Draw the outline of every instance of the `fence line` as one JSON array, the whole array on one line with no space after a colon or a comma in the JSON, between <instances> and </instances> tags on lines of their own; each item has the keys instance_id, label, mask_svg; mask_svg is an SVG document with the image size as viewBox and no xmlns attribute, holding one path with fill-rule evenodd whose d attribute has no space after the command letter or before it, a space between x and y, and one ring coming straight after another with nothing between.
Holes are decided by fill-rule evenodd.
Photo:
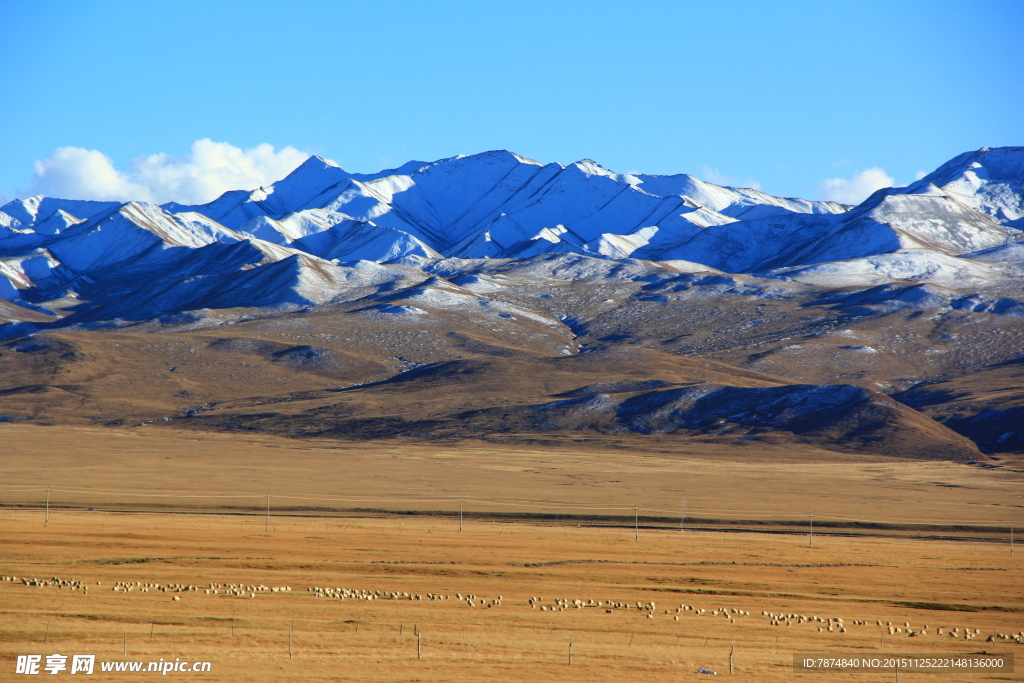
<instances>
[{"instance_id":1,"label":"fence line","mask_svg":"<svg viewBox=\"0 0 1024 683\"><path fill-rule=\"evenodd\" d=\"M302 495L286 493L279 494L271 493L273 499L361 503L457 503L461 501L485 505L555 509L588 510L614 510L631 511L637 506L641 511L666 513L676 518L684 516L676 509L626 504L600 506L565 502L537 501L518 499L493 499L449 496L405 498L373 498L342 496ZM10 492L67 493L89 495L101 495L152 498L257 498L263 501L268 492L212 493L167 493L116 491L99 489L46 487L22 489L0 488L0 494ZM927 520L909 521L905 519L870 519L838 516L816 513L820 518L852 522L892 524L966 524L975 525L998 524L1011 524L1014 520L998 521L961 520L954 523L948 520ZM804 519L806 513L783 513L761 514L738 510L715 508L689 508L685 518L697 518L699 514L733 515L744 519L755 518L773 519L780 518Z\"/></svg>"},{"instance_id":2,"label":"fence line","mask_svg":"<svg viewBox=\"0 0 1024 683\"><path fill-rule=\"evenodd\" d=\"M584 518L606 517L610 520L617 517L628 518L632 521L639 512L646 513L638 517L646 523L672 521L673 525L723 524L749 522L790 526L807 526L806 512L767 514L720 508L688 508L684 517L679 510L651 506L575 504L567 502L455 497L457 496L372 498L366 497L307 495L289 493L271 494L273 500L414 505L451 503L455 508L459 503L491 507L524 508L539 510L563 510L566 514L557 517ZM200 493L156 491L120 491L74 487L0 488L0 496L11 493L48 493L51 497L49 508L67 510L72 506L52 499L53 494L65 493L77 496L103 496L115 498L186 499L222 500L250 498L254 500L252 508L262 510L262 503L267 497L267 492L220 492ZM926 520L878 519L814 513L819 526L858 525L888 525L894 528L919 526L998 531L1007 531L1017 521L932 519ZM384 514L402 514L414 511L362 508L333 508L337 512L374 512ZM581 515L572 513L586 511L619 511L621 515ZM295 516L296 507L278 506L278 516ZM419 510L417 514L451 515L460 513L447 510ZM502 515L502 512L466 511L467 516ZM201 511L184 504L179 506L191 512ZM650 513L665 513L666 517L652 517ZM531 514L526 511L522 513L511 512L506 515ZM0 509L11 505L0 502ZM108 505L118 502L107 500Z\"/></svg>"}]
</instances>

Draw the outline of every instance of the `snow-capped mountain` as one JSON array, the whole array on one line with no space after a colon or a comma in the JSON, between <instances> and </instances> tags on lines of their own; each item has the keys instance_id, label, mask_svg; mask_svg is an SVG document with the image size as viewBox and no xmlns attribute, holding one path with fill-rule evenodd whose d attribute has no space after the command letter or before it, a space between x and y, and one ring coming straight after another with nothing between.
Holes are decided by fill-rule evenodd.
<instances>
[{"instance_id":1,"label":"snow-capped mountain","mask_svg":"<svg viewBox=\"0 0 1024 683\"><path fill-rule=\"evenodd\" d=\"M586 160L565 166L539 163L504 150L407 165L373 174L350 173L315 155L271 187L229 192L205 205L91 202L35 196L0 206L0 297L44 309L48 300L81 301L78 312L95 305L88 317L124 315L131 308L137 318L200 306L320 305L344 295L345 284L330 285L340 264L362 261L392 263L405 259L519 259L561 253L616 260L683 261L722 271L820 279L822 273L842 272L846 282L893 278L937 280L970 277L984 280L992 271L962 256L1019 242L1024 234L1017 229L1024 217L1024 148L984 149L959 156L910 187L881 189L859 206L775 197L759 191L716 186L689 176L621 175ZM311 268L322 281L308 297ZM889 254L903 254L893 270ZM222 257L231 243L243 246Z\"/></svg>"},{"instance_id":2,"label":"snow-capped mountain","mask_svg":"<svg viewBox=\"0 0 1024 683\"><path fill-rule=\"evenodd\" d=\"M941 194L991 217L1003 225L1024 228L1024 155L1020 147L987 148L959 155L928 175L906 188L897 188L892 191L904 194Z\"/></svg>"},{"instance_id":3,"label":"snow-capped mountain","mask_svg":"<svg viewBox=\"0 0 1024 683\"><path fill-rule=\"evenodd\" d=\"M254 406L214 420L217 427L376 436L561 430L747 440L790 438L870 452L970 460L978 455L970 441L882 394L905 392L932 414L997 451L1024 439L1014 421L1023 399L1008 389L1024 343L1024 147L964 153L909 187L881 189L858 206L775 197L756 190L716 186L687 175L616 174L591 161L544 165L505 151L409 164L372 174L350 173L316 156L270 187L232 191L205 205L91 202L33 196L0 206L0 365L9 376L0 393L2 411L31 417L65 411L67 419L106 420L168 419L165 402L204 391L204 414L225 397L249 397ZM296 390L336 391L340 382L363 388L333 408L285 417L260 406L293 399L261 381L268 372ZM88 403L106 392L121 363L134 363L129 385L146 376L153 389L146 403ZM968 388L956 393L910 389L954 379ZM680 371L681 358L709 363L696 377ZM428 415L436 387L447 387L449 402ZM564 383L550 383L545 373L564 371ZM596 394L578 395L583 384L602 387ZM512 398L506 388L534 382Z\"/></svg>"}]
</instances>

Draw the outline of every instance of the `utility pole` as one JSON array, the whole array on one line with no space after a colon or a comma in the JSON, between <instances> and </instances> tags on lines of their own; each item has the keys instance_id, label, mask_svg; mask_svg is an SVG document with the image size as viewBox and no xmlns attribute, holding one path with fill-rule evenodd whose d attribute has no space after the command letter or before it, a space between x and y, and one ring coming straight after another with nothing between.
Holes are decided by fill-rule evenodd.
<instances>
[{"instance_id":1,"label":"utility pole","mask_svg":"<svg viewBox=\"0 0 1024 683\"><path fill-rule=\"evenodd\" d=\"M271 495L268 491L267 497L266 520L265 530L269 533L270 511L270 499Z\"/></svg>"},{"instance_id":2,"label":"utility pole","mask_svg":"<svg viewBox=\"0 0 1024 683\"><path fill-rule=\"evenodd\" d=\"M1013 557L1014 547L1014 524L1015 523L1011 522L1010 529L1010 556Z\"/></svg>"},{"instance_id":3,"label":"utility pole","mask_svg":"<svg viewBox=\"0 0 1024 683\"><path fill-rule=\"evenodd\" d=\"M635 541L639 542L638 525L638 507L634 506L635 530Z\"/></svg>"},{"instance_id":4,"label":"utility pole","mask_svg":"<svg viewBox=\"0 0 1024 683\"><path fill-rule=\"evenodd\" d=\"M47 490L46 501L46 511L45 518L44 527L48 527L49 517L50 488L48 486Z\"/></svg>"},{"instance_id":5,"label":"utility pole","mask_svg":"<svg viewBox=\"0 0 1024 683\"><path fill-rule=\"evenodd\" d=\"M568 665L572 667L573 659L573 639L571 635L569 640L568 659Z\"/></svg>"},{"instance_id":6,"label":"utility pole","mask_svg":"<svg viewBox=\"0 0 1024 683\"><path fill-rule=\"evenodd\" d=\"M460 497L460 506L459 529L459 534L462 535L463 533L463 498Z\"/></svg>"},{"instance_id":7,"label":"utility pole","mask_svg":"<svg viewBox=\"0 0 1024 683\"><path fill-rule=\"evenodd\" d=\"M808 548L812 547L813 539L813 513L809 514L810 521L810 525L808 541Z\"/></svg>"}]
</instances>

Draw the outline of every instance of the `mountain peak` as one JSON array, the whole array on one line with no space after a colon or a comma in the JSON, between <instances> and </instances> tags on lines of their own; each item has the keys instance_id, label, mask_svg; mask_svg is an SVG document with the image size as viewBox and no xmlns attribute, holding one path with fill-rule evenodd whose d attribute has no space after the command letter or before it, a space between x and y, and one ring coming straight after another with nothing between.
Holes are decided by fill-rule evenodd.
<instances>
[{"instance_id":1,"label":"mountain peak","mask_svg":"<svg viewBox=\"0 0 1024 683\"><path fill-rule=\"evenodd\" d=\"M341 170L338 164L330 160L317 155L311 155L292 171L286 178L296 174L304 176L312 172L317 172L332 169L336 169Z\"/></svg>"},{"instance_id":2,"label":"mountain peak","mask_svg":"<svg viewBox=\"0 0 1024 683\"><path fill-rule=\"evenodd\" d=\"M1024 174L1024 146L1009 146L1005 147L983 147L977 150L963 153L945 163L937 169L909 186L908 190L931 183L939 187L944 187L970 173L978 173L977 169L984 169L985 180L994 181L1019 180Z\"/></svg>"},{"instance_id":3,"label":"mountain peak","mask_svg":"<svg viewBox=\"0 0 1024 683\"><path fill-rule=\"evenodd\" d=\"M1003 222L1016 221L1024 217L1024 147L1018 146L985 147L958 155L931 173L905 188L895 190L900 194L919 194L934 193L935 187L947 194L955 195L970 206Z\"/></svg>"},{"instance_id":4,"label":"mountain peak","mask_svg":"<svg viewBox=\"0 0 1024 683\"><path fill-rule=\"evenodd\" d=\"M544 165L534 160L506 149L496 149L472 155L460 155L455 158L466 159L489 159L508 160L540 167Z\"/></svg>"},{"instance_id":5,"label":"mountain peak","mask_svg":"<svg viewBox=\"0 0 1024 683\"><path fill-rule=\"evenodd\" d=\"M299 167L309 165L319 167L319 168L328 167L340 168L336 162L314 154L309 157Z\"/></svg>"},{"instance_id":6,"label":"mountain peak","mask_svg":"<svg viewBox=\"0 0 1024 683\"><path fill-rule=\"evenodd\" d=\"M585 172L585 173L593 175L616 175L592 159L586 158L572 164Z\"/></svg>"}]
</instances>

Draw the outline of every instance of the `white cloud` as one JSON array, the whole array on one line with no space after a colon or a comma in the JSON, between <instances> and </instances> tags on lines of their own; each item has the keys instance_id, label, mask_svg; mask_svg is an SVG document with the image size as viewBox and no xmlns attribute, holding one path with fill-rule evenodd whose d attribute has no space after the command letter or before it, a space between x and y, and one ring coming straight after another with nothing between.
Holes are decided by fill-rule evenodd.
<instances>
[{"instance_id":1,"label":"white cloud","mask_svg":"<svg viewBox=\"0 0 1024 683\"><path fill-rule=\"evenodd\" d=\"M882 168L874 167L855 173L850 179L840 178L832 178L824 180L819 186L819 190L823 199L848 204L859 204L876 190L894 185L894 179L888 176Z\"/></svg>"},{"instance_id":2,"label":"white cloud","mask_svg":"<svg viewBox=\"0 0 1024 683\"><path fill-rule=\"evenodd\" d=\"M151 192L149 188L133 182L126 176L115 169L110 158L98 151L74 147L60 147L45 159L35 162L35 174L30 185L31 193L71 199L122 200L135 199L147 201L151 200Z\"/></svg>"},{"instance_id":3,"label":"white cloud","mask_svg":"<svg viewBox=\"0 0 1024 683\"><path fill-rule=\"evenodd\" d=\"M175 158L160 154L136 158L132 163L133 175L154 192L159 202L174 200L183 203L200 203L210 201L227 190L252 189L270 184L284 177L309 156L290 146L275 152L274 147L266 143L246 151L226 143L202 139L193 143L191 153Z\"/></svg>"},{"instance_id":4,"label":"white cloud","mask_svg":"<svg viewBox=\"0 0 1024 683\"><path fill-rule=\"evenodd\" d=\"M72 147L59 148L47 158L35 163L35 174L30 185L30 192L65 198L126 201L138 200L162 203L173 201L185 204L204 203L213 200L227 190L250 189L268 185L284 177L309 156L289 145L276 152L274 147L265 143L245 151L228 143L202 139L193 143L190 153L175 158L163 153L138 157L131 162L131 171L128 175L117 170L110 158L98 151Z\"/></svg>"},{"instance_id":5,"label":"white cloud","mask_svg":"<svg viewBox=\"0 0 1024 683\"><path fill-rule=\"evenodd\" d=\"M743 188L748 188L760 190L761 186L759 182L752 178L741 179L726 175L717 168L703 165L701 169L700 176L702 180L718 185Z\"/></svg>"},{"instance_id":6,"label":"white cloud","mask_svg":"<svg viewBox=\"0 0 1024 683\"><path fill-rule=\"evenodd\" d=\"M917 171L915 174L915 180L920 180L927 176L928 174L924 171Z\"/></svg>"}]
</instances>

